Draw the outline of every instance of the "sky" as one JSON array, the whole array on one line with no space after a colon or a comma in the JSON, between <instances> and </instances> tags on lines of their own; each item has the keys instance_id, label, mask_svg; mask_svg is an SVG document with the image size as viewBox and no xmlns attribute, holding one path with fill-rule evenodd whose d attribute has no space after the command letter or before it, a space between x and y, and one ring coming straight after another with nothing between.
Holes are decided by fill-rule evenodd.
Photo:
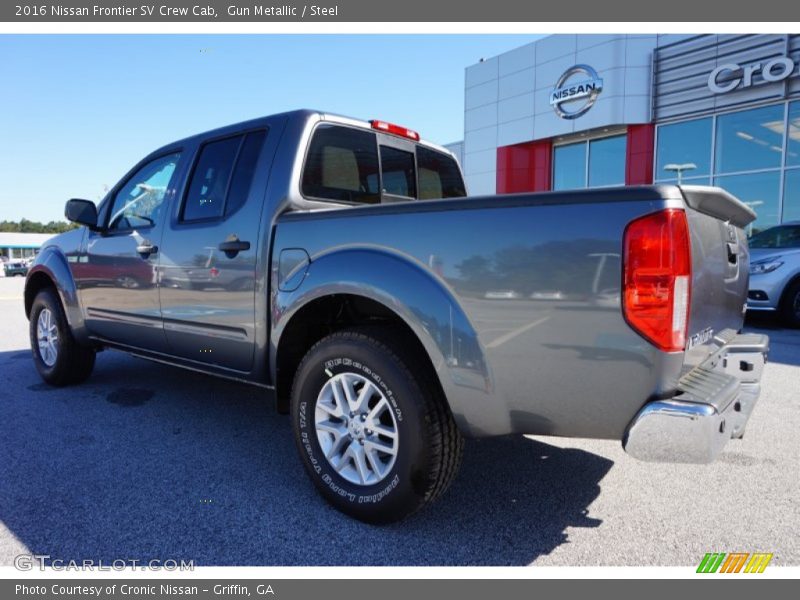
<instances>
[{"instance_id":1,"label":"sky","mask_svg":"<svg viewBox=\"0 0 800 600\"><path fill-rule=\"evenodd\" d=\"M165 143L220 126L296 108L313 108L364 119L379 118L415 129L432 142L447 143L463 139L464 67L542 37L530 35L83 35L0 35L0 220L63 220L64 202L73 196L98 201L139 159Z\"/></svg>"}]
</instances>

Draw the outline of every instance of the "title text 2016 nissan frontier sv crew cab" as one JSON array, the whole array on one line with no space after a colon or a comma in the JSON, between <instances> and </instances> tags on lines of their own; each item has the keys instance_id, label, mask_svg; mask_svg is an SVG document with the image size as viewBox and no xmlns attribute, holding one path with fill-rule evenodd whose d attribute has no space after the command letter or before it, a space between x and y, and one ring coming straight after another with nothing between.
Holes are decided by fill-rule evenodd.
<instances>
[{"instance_id":1,"label":"title text 2016 nissan frontier sv crew cab","mask_svg":"<svg viewBox=\"0 0 800 600\"><path fill-rule=\"evenodd\" d=\"M741 334L748 283L749 252L743 229L756 215L721 188L650 186L467 198L460 168L448 150L422 141L414 131L382 121L362 121L304 110L258 119L191 137L161 148L138 163L99 203L70 199L65 216L84 226L51 239L39 254L26 280L25 302L34 362L43 379L53 385L77 384L90 376L98 350L109 348L198 371L259 385L289 414L301 458L319 492L339 510L370 523L401 519L443 494L459 469L464 436L527 434L618 439L633 457L651 461L712 462L729 438L741 436L759 394L768 341L763 335Z\"/></svg>"}]
</instances>

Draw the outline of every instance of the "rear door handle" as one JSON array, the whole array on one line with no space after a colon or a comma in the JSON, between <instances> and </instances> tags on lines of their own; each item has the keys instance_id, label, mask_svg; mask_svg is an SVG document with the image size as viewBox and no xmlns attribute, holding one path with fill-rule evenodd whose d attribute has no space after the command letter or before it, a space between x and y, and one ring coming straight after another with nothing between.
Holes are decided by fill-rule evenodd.
<instances>
[{"instance_id":1,"label":"rear door handle","mask_svg":"<svg viewBox=\"0 0 800 600\"><path fill-rule=\"evenodd\" d=\"M136 247L136 251L141 255L146 258L153 254L158 253L158 247L148 242L144 242Z\"/></svg>"},{"instance_id":2,"label":"rear door handle","mask_svg":"<svg viewBox=\"0 0 800 600\"><path fill-rule=\"evenodd\" d=\"M250 250L250 242L246 241L242 241L233 235L232 239L229 239L219 244L218 249L223 252L229 258L233 258L240 252Z\"/></svg>"}]
</instances>

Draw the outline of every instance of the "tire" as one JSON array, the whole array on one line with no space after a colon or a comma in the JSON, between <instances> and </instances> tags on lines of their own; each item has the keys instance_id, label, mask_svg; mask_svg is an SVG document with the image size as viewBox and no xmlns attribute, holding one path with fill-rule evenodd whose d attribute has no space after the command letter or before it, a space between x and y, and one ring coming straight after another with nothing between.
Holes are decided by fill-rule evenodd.
<instances>
[{"instance_id":1,"label":"tire","mask_svg":"<svg viewBox=\"0 0 800 600\"><path fill-rule=\"evenodd\" d=\"M53 288L45 288L38 293L33 302L30 315L29 334L34 363L42 379L47 383L54 386L61 386L80 383L88 378L94 367L96 353L93 348L78 344L73 337L59 298ZM40 316L43 331L51 331L50 338L55 354L41 348L39 342ZM46 326L49 318L50 328ZM41 316L46 310L48 315Z\"/></svg>"},{"instance_id":2,"label":"tire","mask_svg":"<svg viewBox=\"0 0 800 600\"><path fill-rule=\"evenodd\" d=\"M781 320L785 326L793 328L800 328L800 280L796 280L787 287L782 297L779 309Z\"/></svg>"},{"instance_id":3,"label":"tire","mask_svg":"<svg viewBox=\"0 0 800 600\"><path fill-rule=\"evenodd\" d=\"M463 440L436 382L432 381L429 370L406 351L403 336L382 330L345 330L325 337L309 350L296 371L291 397L291 414L296 443L304 466L321 495L338 510L361 521L378 524L401 520L440 497L453 481L460 465L463 449ZM353 399L368 398L360 410L337 417L336 389L341 400L343 396L348 385ZM370 413L365 422L358 415ZM357 467L361 461L367 473ZM393 449L393 454L380 449ZM386 435L394 429L394 437Z\"/></svg>"}]
</instances>

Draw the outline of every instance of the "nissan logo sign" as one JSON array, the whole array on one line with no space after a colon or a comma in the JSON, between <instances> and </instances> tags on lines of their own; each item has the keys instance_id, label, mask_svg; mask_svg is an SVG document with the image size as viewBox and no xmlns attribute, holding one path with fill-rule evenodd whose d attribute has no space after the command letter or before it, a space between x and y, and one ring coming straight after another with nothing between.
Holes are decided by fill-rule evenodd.
<instances>
[{"instance_id":1,"label":"nissan logo sign","mask_svg":"<svg viewBox=\"0 0 800 600\"><path fill-rule=\"evenodd\" d=\"M550 95L550 102L558 116L564 119L575 119L583 115L592 107L603 88L603 81L591 66L580 64L570 68L561 75Z\"/></svg>"},{"instance_id":2,"label":"nissan logo sign","mask_svg":"<svg viewBox=\"0 0 800 600\"><path fill-rule=\"evenodd\" d=\"M735 63L729 63L718 66L710 73L707 84L710 91L715 94L722 94L730 92L740 87L745 88L753 86L754 75L760 73L764 82L773 83L782 81L792 76L795 71L795 62L789 57L785 56L773 59L765 63L754 63L743 67Z\"/></svg>"}]
</instances>

